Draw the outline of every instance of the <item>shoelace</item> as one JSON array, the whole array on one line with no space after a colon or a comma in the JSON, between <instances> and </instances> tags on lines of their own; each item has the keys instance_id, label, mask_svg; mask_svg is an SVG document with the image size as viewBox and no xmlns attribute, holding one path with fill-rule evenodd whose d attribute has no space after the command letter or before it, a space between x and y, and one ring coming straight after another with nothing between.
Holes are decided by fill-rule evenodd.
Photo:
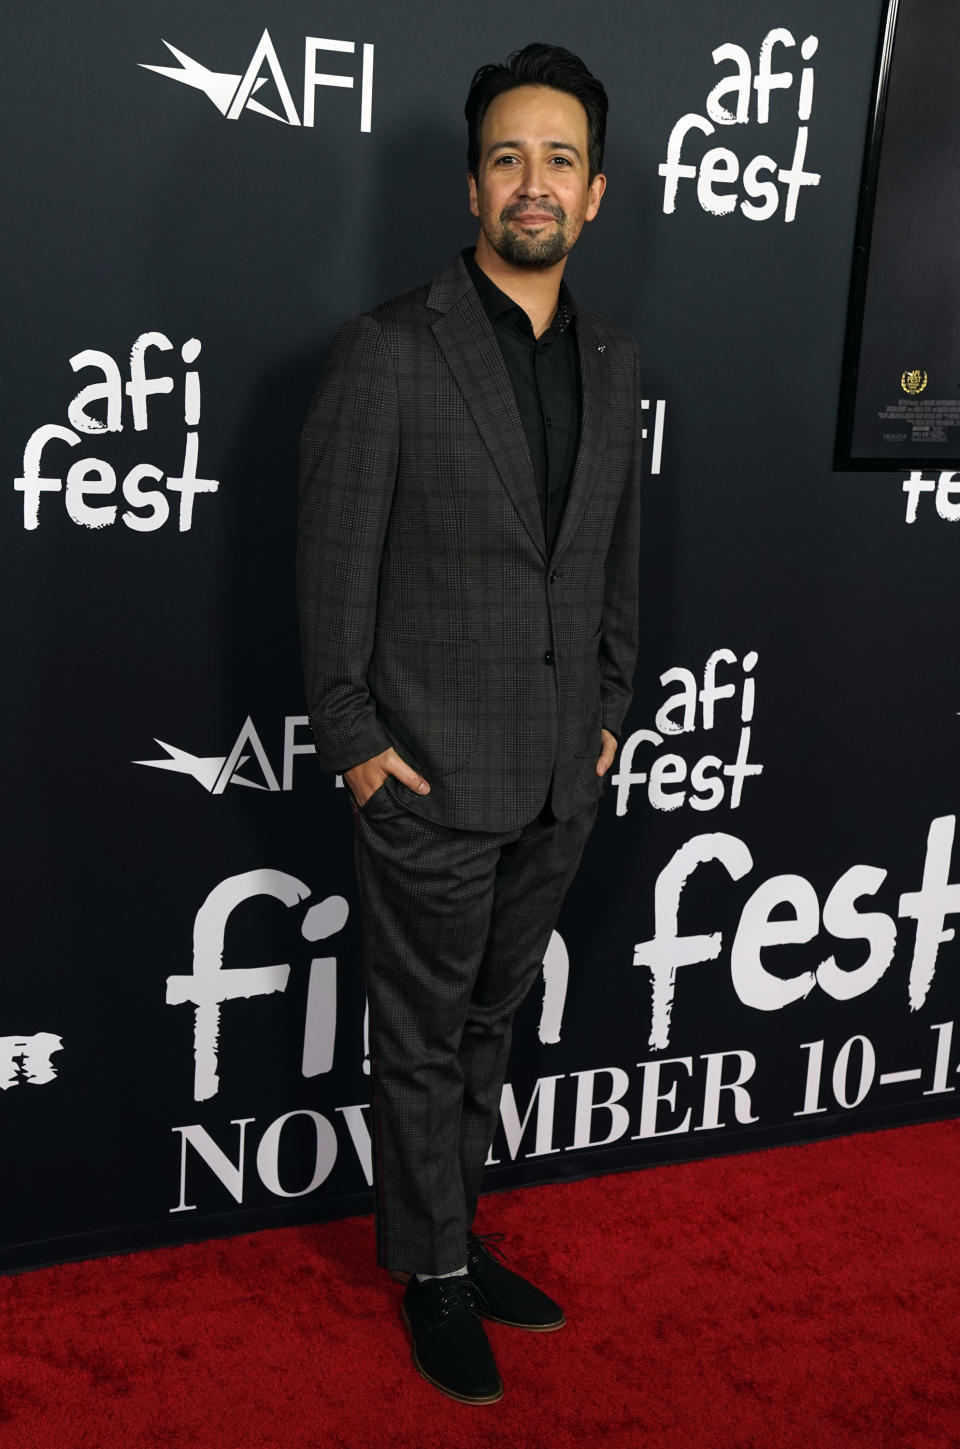
<instances>
[{"instance_id":1,"label":"shoelace","mask_svg":"<svg viewBox=\"0 0 960 1449\"><path fill-rule=\"evenodd\" d=\"M474 1286L466 1275L458 1275L441 1283L440 1290L440 1300L442 1312L445 1316L459 1309L465 1309L471 1312L475 1310L476 1302Z\"/></svg>"},{"instance_id":2,"label":"shoelace","mask_svg":"<svg viewBox=\"0 0 960 1449\"><path fill-rule=\"evenodd\" d=\"M498 1257L505 1262L509 1260L499 1245L505 1239L505 1234L501 1232L495 1232L484 1235L472 1235L470 1241L470 1247L478 1246L483 1251L489 1252L491 1247Z\"/></svg>"}]
</instances>

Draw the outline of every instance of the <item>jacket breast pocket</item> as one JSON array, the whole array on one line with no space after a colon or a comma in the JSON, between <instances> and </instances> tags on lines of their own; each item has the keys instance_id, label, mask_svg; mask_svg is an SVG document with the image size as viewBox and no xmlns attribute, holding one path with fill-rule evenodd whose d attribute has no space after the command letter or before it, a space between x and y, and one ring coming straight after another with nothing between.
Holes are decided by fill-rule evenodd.
<instances>
[{"instance_id":1,"label":"jacket breast pocket","mask_svg":"<svg viewBox=\"0 0 960 1449\"><path fill-rule=\"evenodd\" d=\"M369 685L382 719L398 751L421 771L428 781L451 773L461 766L476 740L478 721L477 657L474 642L386 632L379 635L369 675Z\"/></svg>"}]
</instances>

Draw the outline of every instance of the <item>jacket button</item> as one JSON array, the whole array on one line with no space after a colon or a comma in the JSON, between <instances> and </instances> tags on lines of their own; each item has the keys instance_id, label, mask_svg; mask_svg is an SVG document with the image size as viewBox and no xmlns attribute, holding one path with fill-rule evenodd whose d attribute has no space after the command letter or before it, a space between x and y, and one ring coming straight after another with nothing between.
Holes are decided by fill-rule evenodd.
<instances>
[{"instance_id":1,"label":"jacket button","mask_svg":"<svg viewBox=\"0 0 960 1449\"><path fill-rule=\"evenodd\" d=\"M558 571L554 570L549 574L549 581L551 584L556 582L559 577Z\"/></svg>"},{"instance_id":2,"label":"jacket button","mask_svg":"<svg viewBox=\"0 0 960 1449\"><path fill-rule=\"evenodd\" d=\"M548 650L544 655L544 662L548 665L553 665L555 662L555 655L553 651Z\"/></svg>"}]
</instances>

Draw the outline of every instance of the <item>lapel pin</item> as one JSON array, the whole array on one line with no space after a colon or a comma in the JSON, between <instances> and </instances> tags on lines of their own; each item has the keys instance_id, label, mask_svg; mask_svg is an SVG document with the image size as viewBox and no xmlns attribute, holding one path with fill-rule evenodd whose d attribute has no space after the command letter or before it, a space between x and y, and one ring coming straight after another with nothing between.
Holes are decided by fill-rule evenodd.
<instances>
[{"instance_id":1,"label":"lapel pin","mask_svg":"<svg viewBox=\"0 0 960 1449\"><path fill-rule=\"evenodd\" d=\"M605 344L597 344L597 351L602 354L605 350Z\"/></svg>"}]
</instances>

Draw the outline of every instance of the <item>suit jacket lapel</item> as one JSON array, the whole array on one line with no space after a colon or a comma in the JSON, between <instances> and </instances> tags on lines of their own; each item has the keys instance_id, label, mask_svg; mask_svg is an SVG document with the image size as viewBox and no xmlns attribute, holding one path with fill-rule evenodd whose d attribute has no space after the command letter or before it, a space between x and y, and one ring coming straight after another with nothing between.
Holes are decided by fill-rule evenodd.
<instances>
[{"instance_id":1,"label":"suit jacket lapel","mask_svg":"<svg viewBox=\"0 0 960 1449\"><path fill-rule=\"evenodd\" d=\"M491 324L460 258L434 281L427 305L443 310L443 314L433 325L434 335L515 508L538 551L546 560L546 543L528 447L510 379Z\"/></svg>"},{"instance_id":2,"label":"suit jacket lapel","mask_svg":"<svg viewBox=\"0 0 960 1449\"><path fill-rule=\"evenodd\" d=\"M564 510L553 551L553 558L557 558L572 540L597 481L606 443L609 402L609 385L602 351L592 327L578 311L576 326L581 368L582 404L580 443Z\"/></svg>"}]
</instances>

